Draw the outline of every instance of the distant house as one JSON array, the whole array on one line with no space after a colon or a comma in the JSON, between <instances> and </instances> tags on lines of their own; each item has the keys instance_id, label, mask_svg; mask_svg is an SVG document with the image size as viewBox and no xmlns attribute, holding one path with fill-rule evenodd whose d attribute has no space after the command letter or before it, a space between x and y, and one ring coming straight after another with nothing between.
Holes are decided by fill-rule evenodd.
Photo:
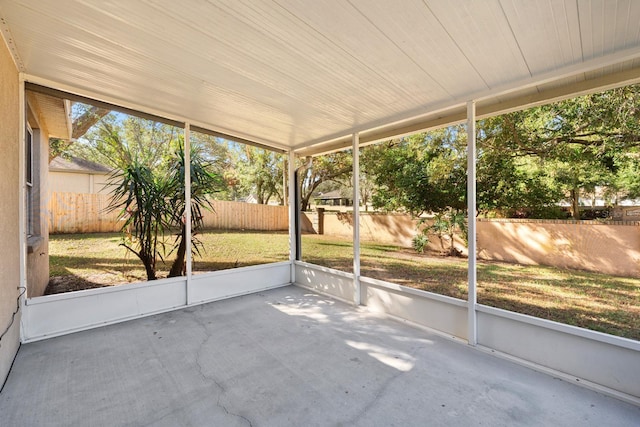
<instances>
[{"instance_id":1,"label":"distant house","mask_svg":"<svg viewBox=\"0 0 640 427\"><path fill-rule=\"evenodd\" d=\"M353 199L349 197L346 197L343 195L341 190L335 190L324 193L319 193L314 197L315 205L334 206L353 206Z\"/></svg>"},{"instance_id":2,"label":"distant house","mask_svg":"<svg viewBox=\"0 0 640 427\"><path fill-rule=\"evenodd\" d=\"M258 199L254 194L250 194L244 198L240 198L235 201L253 204L258 204ZM267 205L276 206L282 205L281 204L277 199L276 197L270 197L269 201L268 201Z\"/></svg>"},{"instance_id":3,"label":"distant house","mask_svg":"<svg viewBox=\"0 0 640 427\"><path fill-rule=\"evenodd\" d=\"M108 194L109 190L107 184L111 169L106 166L84 159L73 157L69 159L63 158L59 156L52 160L49 165L49 189L51 193L58 192L81 193L89 194L98 193Z\"/></svg>"}]
</instances>

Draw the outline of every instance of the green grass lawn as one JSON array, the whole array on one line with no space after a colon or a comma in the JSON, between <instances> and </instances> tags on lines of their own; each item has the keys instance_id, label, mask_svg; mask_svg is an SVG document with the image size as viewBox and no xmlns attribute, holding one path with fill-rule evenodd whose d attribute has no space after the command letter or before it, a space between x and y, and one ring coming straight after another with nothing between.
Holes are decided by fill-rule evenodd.
<instances>
[{"instance_id":1,"label":"green grass lawn","mask_svg":"<svg viewBox=\"0 0 640 427\"><path fill-rule=\"evenodd\" d=\"M491 262L478 262L478 301L482 304L630 338L640 340L640 279L616 277L601 274L539 266L528 266ZM49 247L52 282L49 289L51 293L98 287L145 280L144 269L139 261L119 245L119 234L51 235ZM467 294L467 259L420 255L409 249L388 245L362 242L361 247L361 275L466 300ZM194 257L193 271L198 272L226 269L235 267L288 260L289 237L283 233L241 233L210 232L199 235L205 247L200 257ZM352 268L352 244L348 240L327 236L303 235L302 260L350 272ZM166 275L169 267L161 265L159 277Z\"/></svg>"}]
</instances>

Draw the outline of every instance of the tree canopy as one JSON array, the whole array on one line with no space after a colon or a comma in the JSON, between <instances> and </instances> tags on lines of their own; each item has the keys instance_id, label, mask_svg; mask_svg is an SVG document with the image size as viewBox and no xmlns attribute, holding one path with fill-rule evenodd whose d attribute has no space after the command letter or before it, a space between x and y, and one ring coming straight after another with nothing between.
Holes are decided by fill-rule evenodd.
<instances>
[{"instance_id":1,"label":"tree canopy","mask_svg":"<svg viewBox=\"0 0 640 427\"><path fill-rule=\"evenodd\" d=\"M484 119L477 122L477 198L479 211L507 214L524 209L531 215L541 217L548 215L563 201L570 203L573 218L579 218L579 199L600 189L612 205L623 197L640 197L640 85L633 85ZM363 149L363 169L373 179L376 189L373 199L374 206L390 210L404 210L415 215L427 212L439 213L449 209L464 210L466 189L466 133L464 124L390 141Z\"/></svg>"},{"instance_id":2,"label":"tree canopy","mask_svg":"<svg viewBox=\"0 0 640 427\"><path fill-rule=\"evenodd\" d=\"M300 198L301 210L307 210L312 196L321 185L331 182L339 183L340 186L349 186L352 173L352 167L353 161L351 151L345 151L337 152L302 160L298 168Z\"/></svg>"}]
</instances>

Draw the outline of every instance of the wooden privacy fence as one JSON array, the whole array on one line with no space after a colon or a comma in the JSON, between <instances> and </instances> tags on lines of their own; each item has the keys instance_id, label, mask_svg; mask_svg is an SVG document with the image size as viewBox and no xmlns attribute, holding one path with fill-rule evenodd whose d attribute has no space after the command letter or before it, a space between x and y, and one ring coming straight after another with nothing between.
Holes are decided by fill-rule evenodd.
<instances>
[{"instance_id":1,"label":"wooden privacy fence","mask_svg":"<svg viewBox=\"0 0 640 427\"><path fill-rule=\"evenodd\" d=\"M81 233L114 232L119 231L122 225L122 221L117 212L108 212L109 194L91 194L52 192L49 202L49 233L53 234L70 233ZM203 210L203 219L205 228L213 229L234 230L277 231L288 229L288 207L252 204L240 202L216 201L212 201L215 212Z\"/></svg>"},{"instance_id":2,"label":"wooden privacy fence","mask_svg":"<svg viewBox=\"0 0 640 427\"><path fill-rule=\"evenodd\" d=\"M275 231L288 230L289 224L287 206L276 206L256 204L240 202L222 201L216 200L212 202L215 212L203 211L204 227L212 229L237 230L250 230Z\"/></svg>"},{"instance_id":3,"label":"wooden privacy fence","mask_svg":"<svg viewBox=\"0 0 640 427\"><path fill-rule=\"evenodd\" d=\"M71 193L61 192L52 192L49 201L49 234L70 233L83 233L114 232L120 230L122 223L117 212L107 212L107 208L109 203L109 195L99 194Z\"/></svg>"}]
</instances>

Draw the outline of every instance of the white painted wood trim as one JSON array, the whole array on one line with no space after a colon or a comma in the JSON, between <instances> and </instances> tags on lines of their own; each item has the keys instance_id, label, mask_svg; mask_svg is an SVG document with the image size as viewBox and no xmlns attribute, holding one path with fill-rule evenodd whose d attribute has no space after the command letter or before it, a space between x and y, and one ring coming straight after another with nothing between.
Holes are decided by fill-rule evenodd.
<instances>
[{"instance_id":1,"label":"white painted wood trim","mask_svg":"<svg viewBox=\"0 0 640 427\"><path fill-rule=\"evenodd\" d=\"M23 342L29 342L117 323L205 303L289 285L289 262L285 262L266 264L214 272L193 276L192 295L202 297L188 305L186 303L186 277L161 279L154 281L44 296L29 299L23 315L29 322L23 328ZM238 281L242 282L242 286L238 286Z\"/></svg>"},{"instance_id":2,"label":"white painted wood trim","mask_svg":"<svg viewBox=\"0 0 640 427\"><path fill-rule=\"evenodd\" d=\"M27 268L27 228L26 223L27 219L26 206L26 157L25 148L26 128L27 124L26 117L26 98L24 74L19 73L19 142L19 204L18 208L19 224L20 253L19 260L20 264L19 271L19 287L24 287L24 293L20 298L19 304L23 312L28 297ZM21 315L20 318L20 334L21 342L24 338L24 331L28 326L28 319ZM18 288L18 293L22 290Z\"/></svg>"},{"instance_id":3,"label":"white painted wood trim","mask_svg":"<svg viewBox=\"0 0 640 427\"><path fill-rule=\"evenodd\" d=\"M159 286L175 283L185 282L186 277L182 276L180 277L160 279L153 281L148 281L125 284L114 286L107 286L100 288L82 290L57 294L38 296L39 297L29 298L26 302L26 306L32 306L40 304L46 304L51 302L81 298L84 298L88 296L96 296L121 292L127 292L133 289L150 288L148 287Z\"/></svg>"}]
</instances>

